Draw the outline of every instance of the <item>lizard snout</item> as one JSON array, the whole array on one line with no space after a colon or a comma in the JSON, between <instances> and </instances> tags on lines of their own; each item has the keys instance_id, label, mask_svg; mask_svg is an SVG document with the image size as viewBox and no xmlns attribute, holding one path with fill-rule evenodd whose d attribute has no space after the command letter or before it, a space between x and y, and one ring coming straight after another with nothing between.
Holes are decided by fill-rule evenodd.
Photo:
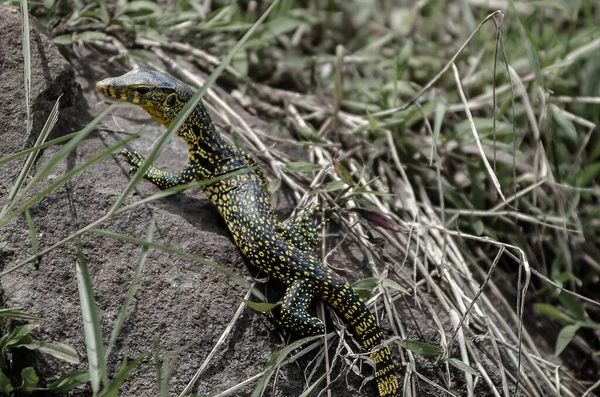
<instances>
[{"instance_id":1,"label":"lizard snout","mask_svg":"<svg viewBox=\"0 0 600 397\"><path fill-rule=\"evenodd\" d=\"M116 93L112 87L112 85L110 79L105 79L96 83L96 90L105 95L113 98L117 98Z\"/></svg>"}]
</instances>

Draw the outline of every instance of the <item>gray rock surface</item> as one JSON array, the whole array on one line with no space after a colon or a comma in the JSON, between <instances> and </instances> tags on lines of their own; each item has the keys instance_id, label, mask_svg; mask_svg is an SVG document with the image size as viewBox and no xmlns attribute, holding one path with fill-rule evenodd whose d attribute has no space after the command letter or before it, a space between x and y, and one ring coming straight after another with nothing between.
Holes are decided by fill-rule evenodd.
<instances>
[{"instance_id":1,"label":"gray rock surface","mask_svg":"<svg viewBox=\"0 0 600 397\"><path fill-rule=\"evenodd\" d=\"M181 391L211 350L233 316L246 291L218 271L151 249L133 305L109 362L110 375L115 375L125 354L133 357L152 352L156 343L161 356L170 357L173 364L170 390L175 393ZM70 365L46 355L30 354L16 360L17 365L33 365L44 380L48 381L68 372L86 368L84 336L75 272L76 251L74 243L69 243L44 256L36 269L33 264L0 279L3 307L16 307L45 319L34 333L37 339L50 342L60 342L72 346L84 357L81 366ZM159 200L131 211L103 224L101 228L144 239L152 215L156 220L155 241L214 261L243 275L249 275L243 259L230 238L227 229L208 200L197 190ZM127 165L120 157L114 155L97 164L48 196L30 210L42 250L106 213L128 182ZM285 346L280 335L264 316L246 308L236 323L224 346L215 356L192 391L209 395L226 389L262 371L270 355ZM82 248L89 264L105 340L107 341L129 287L141 250L137 245L86 233L81 239ZM1 37L2 69L2 93L14 93L0 114L0 149L3 157L30 146L35 138L23 136L25 118L20 37L20 15L17 8L1 7L0 14L1 23L11 28ZM58 94L64 93L63 104L82 103L73 70L31 17L32 35L41 44L32 51L34 121L34 134L38 133ZM40 189L125 136L113 131L135 132L148 123L149 129L143 138L133 143L132 148L146 154L163 129L139 109L118 110L106 122L107 130L92 134L41 184ZM2 270L20 262L33 254L25 219L21 216L0 230L0 240L7 243L0 254ZM95 80L119 72L101 69L106 66L90 58L88 67L76 77L85 92L85 100L95 115L105 108L104 99L92 89ZM156 393L156 375L150 359L123 386L122 395L148 395ZM286 367L277 376L276 396L299 396L304 385L304 362ZM176 142L163 152L158 163L164 169L176 171L186 162L187 152L184 143ZM1 178L3 197L11 187L22 163L14 162L7 166L12 171ZM153 194L157 189L149 183L141 183L128 202ZM38 167L46 162L60 147L49 147L37 160ZM281 192L275 202L289 212L293 205ZM91 117L82 111L80 120L74 120L72 126L83 124ZM343 378L337 384L338 393L347 393L348 388ZM360 378L351 375L351 390L360 386ZM71 392L76 395L89 395L87 387ZM234 395L249 395L252 384ZM372 390L368 384L365 394L352 391L353 395L370 395ZM266 292L272 297L276 286Z\"/></svg>"},{"instance_id":2,"label":"gray rock surface","mask_svg":"<svg viewBox=\"0 0 600 397\"><path fill-rule=\"evenodd\" d=\"M31 112L32 124L31 133L27 133L26 116L24 74L24 62L22 50L21 15L17 7L0 6L0 25L2 29L0 36L0 91L3 96L3 103L0 107L0 136L2 140L0 147L0 156L5 156L16 152L32 144L39 133L57 99L62 95L61 106L65 109L82 102L81 90L75 82L75 74L73 68L60 54L57 48L48 37L43 34L41 27L35 18L30 17L31 86ZM0 172L6 177L0 178L0 197L5 197L11 186L6 185L18 174L22 160L0 168ZM60 133L66 124L60 123L55 130Z\"/></svg>"}]
</instances>

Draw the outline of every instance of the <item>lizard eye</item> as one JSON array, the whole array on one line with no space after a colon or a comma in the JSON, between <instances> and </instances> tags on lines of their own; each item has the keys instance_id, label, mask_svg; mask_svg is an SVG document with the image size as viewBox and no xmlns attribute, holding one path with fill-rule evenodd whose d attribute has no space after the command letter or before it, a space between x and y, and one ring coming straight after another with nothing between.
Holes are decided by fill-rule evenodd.
<instances>
[{"instance_id":1,"label":"lizard eye","mask_svg":"<svg viewBox=\"0 0 600 397\"><path fill-rule=\"evenodd\" d=\"M139 94L144 95L148 93L149 92L149 88L147 87L139 87L135 89Z\"/></svg>"},{"instance_id":2,"label":"lizard eye","mask_svg":"<svg viewBox=\"0 0 600 397\"><path fill-rule=\"evenodd\" d=\"M175 105L176 101L176 95L174 94L172 94L168 96L165 101L165 105L168 107L171 107Z\"/></svg>"}]
</instances>

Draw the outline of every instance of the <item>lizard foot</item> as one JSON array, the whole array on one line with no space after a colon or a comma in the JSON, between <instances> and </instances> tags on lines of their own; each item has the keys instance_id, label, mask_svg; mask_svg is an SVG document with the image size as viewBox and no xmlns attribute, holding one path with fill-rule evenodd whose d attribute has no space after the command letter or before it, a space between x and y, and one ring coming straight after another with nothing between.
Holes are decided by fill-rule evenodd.
<instances>
[{"instance_id":1,"label":"lizard foot","mask_svg":"<svg viewBox=\"0 0 600 397\"><path fill-rule=\"evenodd\" d=\"M129 164L132 166L129 171L128 174L131 176L135 174L142 163L143 163L144 159L137 151L131 152L127 149L123 149L120 153L120 155L124 156Z\"/></svg>"}]
</instances>

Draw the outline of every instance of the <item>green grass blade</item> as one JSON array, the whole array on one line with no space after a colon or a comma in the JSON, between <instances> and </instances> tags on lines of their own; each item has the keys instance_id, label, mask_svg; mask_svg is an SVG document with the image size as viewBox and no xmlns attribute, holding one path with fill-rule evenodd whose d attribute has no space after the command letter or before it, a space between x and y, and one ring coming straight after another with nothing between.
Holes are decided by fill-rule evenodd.
<instances>
[{"instance_id":1,"label":"green grass blade","mask_svg":"<svg viewBox=\"0 0 600 397\"><path fill-rule=\"evenodd\" d=\"M78 258L76 262L76 272L83 320L85 339L91 384L93 395L96 396L100 388L100 381L106 386L108 383L106 368L106 363L104 359L101 329L98 315L98 311L94 297L92 284L85 257L78 246Z\"/></svg>"},{"instance_id":2,"label":"green grass blade","mask_svg":"<svg viewBox=\"0 0 600 397\"><path fill-rule=\"evenodd\" d=\"M275 372L280 364L285 360L288 355L298 348L307 343L323 337L323 335L316 335L301 339L272 354L267 363L264 372L252 393L251 397L261 397L263 394L272 376Z\"/></svg>"},{"instance_id":3,"label":"green grass blade","mask_svg":"<svg viewBox=\"0 0 600 397\"><path fill-rule=\"evenodd\" d=\"M521 33L522 41L526 46L530 61L536 75L537 82L543 85L543 76L541 72L541 60L539 55L540 51L534 40L534 39L521 16L517 10L514 4L513 0L510 0L510 7L516 16L518 21L519 28Z\"/></svg>"},{"instance_id":4,"label":"green grass blade","mask_svg":"<svg viewBox=\"0 0 600 397\"><path fill-rule=\"evenodd\" d=\"M105 158L134 139L138 138L139 134L134 134L112 145L104 151L96 155L80 166L73 169L54 181L52 184L42 190L32 198L28 200L17 209L0 220L0 227L2 227L19 215L28 208L35 204L50 193L66 183L76 175L84 171L99 161Z\"/></svg>"},{"instance_id":5,"label":"green grass blade","mask_svg":"<svg viewBox=\"0 0 600 397\"><path fill-rule=\"evenodd\" d=\"M308 397L312 396L316 392L317 388L325 379L327 375L327 371L319 378L309 387L298 397Z\"/></svg>"},{"instance_id":6,"label":"green grass blade","mask_svg":"<svg viewBox=\"0 0 600 397\"><path fill-rule=\"evenodd\" d=\"M215 177L208 180L192 182L188 184L173 187L160 191L140 200L122 207L112 215L118 215L127 211L136 206L151 202L161 198L167 197L181 192L191 188L200 187L210 185L218 181L234 176L246 173L253 169L248 168L244 168Z\"/></svg>"},{"instance_id":7,"label":"green grass blade","mask_svg":"<svg viewBox=\"0 0 600 397\"><path fill-rule=\"evenodd\" d=\"M118 397L119 389L121 385L133 372L146 358L145 356L129 361L127 356L125 356L122 365L114 379L112 379L109 385L100 393L99 397Z\"/></svg>"},{"instance_id":8,"label":"green grass blade","mask_svg":"<svg viewBox=\"0 0 600 397\"><path fill-rule=\"evenodd\" d=\"M95 130L97 125L116 107L122 105L118 103L113 104L94 119L83 129L77 133L74 137L53 155L51 159L46 162L25 188L21 192L20 196L24 196L37 182L51 173L56 167L62 161L76 148L79 143Z\"/></svg>"},{"instance_id":9,"label":"green grass blade","mask_svg":"<svg viewBox=\"0 0 600 397\"><path fill-rule=\"evenodd\" d=\"M51 382L48 386L48 390L59 393L65 393L84 383L88 382L90 379L88 371L79 371L81 372L76 372L65 375Z\"/></svg>"},{"instance_id":10,"label":"green grass blade","mask_svg":"<svg viewBox=\"0 0 600 397\"><path fill-rule=\"evenodd\" d=\"M4 317L5 318L9 318L22 320L33 321L37 321L42 320L42 318L37 316L22 312L18 311L19 310L12 309L6 308L8 309L0 309L0 318Z\"/></svg>"},{"instance_id":11,"label":"green grass blade","mask_svg":"<svg viewBox=\"0 0 600 397\"><path fill-rule=\"evenodd\" d=\"M28 207L25 211L26 222L29 230L32 246L33 253L36 254L39 252L39 247L36 230L32 218L30 214L29 208Z\"/></svg>"},{"instance_id":12,"label":"green grass blade","mask_svg":"<svg viewBox=\"0 0 600 397\"><path fill-rule=\"evenodd\" d=\"M51 246L41 251L37 255L33 255L13 266L0 272L0 278L17 270L37 259L40 256L52 251L93 228L97 227L103 222L112 217L106 214L96 220L59 241ZM162 191L150 197L135 202L118 210L114 215L119 215L137 206L151 201L158 198L173 194L180 190L186 190L187 186L173 188ZM210 184L233 175L249 172L252 169L242 169L231 173L222 175L216 178L200 182L195 182L188 186L202 186ZM261 300L266 300L263 295L254 288L252 293ZM4 220L0 220L0 227L4 225L10 221L10 218L8 221ZM133 136L126 139L133 139L138 136ZM42 192L39 197L43 197Z\"/></svg>"},{"instance_id":13,"label":"green grass blade","mask_svg":"<svg viewBox=\"0 0 600 397\"><path fill-rule=\"evenodd\" d=\"M134 276L126 298L120 311L113 329L109 343L105 353L105 359L107 360L112 349L121 330L132 301L133 299L142 274L142 270L146 262L149 248L148 245L143 245ZM155 227L155 218L152 217L147 233L146 238L146 242L152 242L153 234Z\"/></svg>"},{"instance_id":14,"label":"green grass blade","mask_svg":"<svg viewBox=\"0 0 600 397\"><path fill-rule=\"evenodd\" d=\"M274 0L269 7L264 13L243 36L229 52L225 58L206 80L202 88L193 95L168 128L155 143L153 148L144 161L134 176L126 187L109 212L111 216L122 204L129 195L148 169L154 162L160 153L169 143L176 131L178 131L200 102L203 95L222 73L230 63L234 56L250 38L271 12L277 5L280 0Z\"/></svg>"},{"instance_id":15,"label":"green grass blade","mask_svg":"<svg viewBox=\"0 0 600 397\"><path fill-rule=\"evenodd\" d=\"M71 133L47 142L43 144L32 147L0 159L0 166L5 164L9 162L33 152L38 151L50 146L61 143L70 139L79 133L80 131L75 132Z\"/></svg>"},{"instance_id":16,"label":"green grass blade","mask_svg":"<svg viewBox=\"0 0 600 397\"><path fill-rule=\"evenodd\" d=\"M27 0L20 0L20 5L22 21L22 52L24 60L24 81L25 91L26 113L26 128L27 136L29 136L31 131L31 105L30 101L31 91L31 73L30 50L29 20Z\"/></svg>"},{"instance_id":17,"label":"green grass blade","mask_svg":"<svg viewBox=\"0 0 600 397\"><path fill-rule=\"evenodd\" d=\"M91 232L123 241L137 244L158 250L167 253L177 255L181 257L201 264L201 265L210 267L220 272L225 275L233 281L245 288L249 288L251 284L249 283L242 277L227 268L216 263L181 250L164 245L148 241L125 235L120 234L105 230L99 229L92 229Z\"/></svg>"},{"instance_id":18,"label":"green grass blade","mask_svg":"<svg viewBox=\"0 0 600 397\"><path fill-rule=\"evenodd\" d=\"M31 151L13 187L10 192L4 205L0 213L0 219L3 216L6 210L10 205L17 194L21 186L28 174L37 156L39 149ZM58 119L58 111L60 100L62 94L57 100L47 119L43 128L34 145L36 147L44 143L48 135L54 127Z\"/></svg>"}]
</instances>

